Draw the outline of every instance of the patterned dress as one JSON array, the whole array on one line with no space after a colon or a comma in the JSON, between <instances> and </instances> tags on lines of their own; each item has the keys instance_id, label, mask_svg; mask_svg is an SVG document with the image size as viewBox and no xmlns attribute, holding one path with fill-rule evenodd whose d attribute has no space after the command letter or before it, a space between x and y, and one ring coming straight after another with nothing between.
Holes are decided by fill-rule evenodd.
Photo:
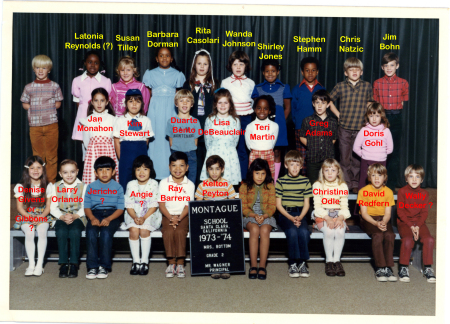
<instances>
[{"instance_id":1,"label":"patterned dress","mask_svg":"<svg viewBox=\"0 0 450 324\"><path fill-rule=\"evenodd\" d=\"M112 158L116 164L116 173L114 178L118 183L119 179L119 173L118 162L114 146L113 137L113 128L115 120L115 117L111 115L105 110L101 113L95 111L88 117L80 119L80 123L84 128L82 133L83 137L83 144L87 152L86 152L83 176L82 181L86 186L96 180L94 166L95 160L101 156L107 156Z\"/></svg>"},{"instance_id":2,"label":"patterned dress","mask_svg":"<svg viewBox=\"0 0 450 324\"><path fill-rule=\"evenodd\" d=\"M242 179L241 176L239 160L236 148L239 140L240 123L239 119L235 120L231 115L224 119L219 119L216 115L215 117L206 119L204 131L209 133L212 129L213 132L218 131L218 134L210 135L205 135L205 143L207 151L200 178L202 181L208 179L208 176L206 168L206 161L209 156L214 155L219 155L225 162L225 169L223 177L227 179L231 184L236 185L240 183ZM236 135L223 135L227 132L232 132L234 131ZM228 124L230 125L219 125L219 123Z\"/></svg>"},{"instance_id":3,"label":"patterned dress","mask_svg":"<svg viewBox=\"0 0 450 324\"><path fill-rule=\"evenodd\" d=\"M170 174L168 166L170 154L171 156L169 141L166 137L166 129L167 121L172 117L176 117L176 108L174 103L174 99L176 88L181 88L186 80L184 74L171 67L167 69L157 68L146 71L143 78L143 83L152 90L152 96L148 111L148 117L150 118L152 128L155 134L155 138L150 141L148 151L148 155L153 161L156 174L156 179L160 180L169 176Z\"/></svg>"},{"instance_id":4,"label":"patterned dress","mask_svg":"<svg viewBox=\"0 0 450 324\"><path fill-rule=\"evenodd\" d=\"M159 207L158 201L159 197L159 186L156 180L149 179L146 185L139 185L137 180L133 180L128 182L125 195L125 219L126 228L134 227L151 231L159 229L161 225L162 217L158 207ZM127 208L133 208L137 217L142 217L147 213L148 209L152 208L157 207L158 209L146 219L143 225L137 225L128 213Z\"/></svg>"}]
</instances>

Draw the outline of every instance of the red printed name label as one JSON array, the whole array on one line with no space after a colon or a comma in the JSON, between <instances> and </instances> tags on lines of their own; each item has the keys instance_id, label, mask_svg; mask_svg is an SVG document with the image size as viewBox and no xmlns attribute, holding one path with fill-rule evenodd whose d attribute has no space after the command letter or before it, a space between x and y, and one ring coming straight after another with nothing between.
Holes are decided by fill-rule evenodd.
<instances>
[{"instance_id":1,"label":"red printed name label","mask_svg":"<svg viewBox=\"0 0 450 324\"><path fill-rule=\"evenodd\" d=\"M312 132L309 130L307 130L305 136L332 136L332 131L319 131L313 130ZM309 123L311 127L322 126L320 127L328 128L329 125L328 122L318 121L320 122L314 121L316 120L311 120Z\"/></svg>"},{"instance_id":2,"label":"red printed name label","mask_svg":"<svg viewBox=\"0 0 450 324\"><path fill-rule=\"evenodd\" d=\"M190 201L190 197L188 196L172 196L160 195L160 201Z\"/></svg>"},{"instance_id":3,"label":"red printed name label","mask_svg":"<svg viewBox=\"0 0 450 324\"><path fill-rule=\"evenodd\" d=\"M153 196L152 192L138 192L132 191L130 195L130 197L138 197L144 199L148 197L153 197Z\"/></svg>"}]
</instances>

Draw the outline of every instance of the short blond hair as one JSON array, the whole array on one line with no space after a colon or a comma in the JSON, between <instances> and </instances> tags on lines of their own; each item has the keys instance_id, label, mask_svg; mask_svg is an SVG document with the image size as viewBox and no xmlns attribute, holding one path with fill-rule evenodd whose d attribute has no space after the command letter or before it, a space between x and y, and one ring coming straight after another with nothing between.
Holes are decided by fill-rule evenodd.
<instances>
[{"instance_id":1,"label":"short blond hair","mask_svg":"<svg viewBox=\"0 0 450 324\"><path fill-rule=\"evenodd\" d=\"M299 152L295 150L290 150L285 156L285 164L289 163L290 162L299 162L303 167L304 162L300 152Z\"/></svg>"},{"instance_id":2,"label":"short blond hair","mask_svg":"<svg viewBox=\"0 0 450 324\"><path fill-rule=\"evenodd\" d=\"M376 173L380 175L384 175L385 177L385 179L383 185L386 185L388 177L387 171L386 167L379 163L375 163L371 165L370 165L367 172L368 181L371 183L371 175L374 173Z\"/></svg>"},{"instance_id":3,"label":"short blond hair","mask_svg":"<svg viewBox=\"0 0 450 324\"><path fill-rule=\"evenodd\" d=\"M182 90L177 91L175 96L174 98L174 102L177 107L178 100L185 98L187 98L192 102L190 103L194 104L194 98L192 93L191 92L191 91L184 89L180 89Z\"/></svg>"},{"instance_id":4,"label":"short blond hair","mask_svg":"<svg viewBox=\"0 0 450 324\"><path fill-rule=\"evenodd\" d=\"M135 77L139 77L140 73L139 75L138 69L136 66L136 64L135 59L129 56L124 56L119 60L115 71L118 77L119 76L120 78L120 71L123 67L128 65L132 67L133 71L133 76Z\"/></svg>"},{"instance_id":5,"label":"short blond hair","mask_svg":"<svg viewBox=\"0 0 450 324\"><path fill-rule=\"evenodd\" d=\"M323 170L330 167L333 167L337 168L338 172L337 178L338 180L338 184L340 185L345 182L344 175L341 167L338 161L334 159L328 158L323 163L321 167L321 172L319 172L319 177L317 181L318 181L323 184L325 180L323 173Z\"/></svg>"},{"instance_id":6,"label":"short blond hair","mask_svg":"<svg viewBox=\"0 0 450 324\"><path fill-rule=\"evenodd\" d=\"M48 56L44 55L41 54L34 57L32 61L32 65L33 71L35 68L44 67L45 67L51 70L53 65L52 62L52 61Z\"/></svg>"},{"instance_id":7,"label":"short blond hair","mask_svg":"<svg viewBox=\"0 0 450 324\"><path fill-rule=\"evenodd\" d=\"M407 182L407 177L413 172L418 173L423 181L425 174L424 170L422 166L417 164L410 164L405 170L405 179Z\"/></svg>"},{"instance_id":8,"label":"short blond hair","mask_svg":"<svg viewBox=\"0 0 450 324\"><path fill-rule=\"evenodd\" d=\"M362 72L363 70L363 63L358 58L354 57L351 57L347 59L346 60L344 63L344 69L345 73L349 68L360 68Z\"/></svg>"}]
</instances>

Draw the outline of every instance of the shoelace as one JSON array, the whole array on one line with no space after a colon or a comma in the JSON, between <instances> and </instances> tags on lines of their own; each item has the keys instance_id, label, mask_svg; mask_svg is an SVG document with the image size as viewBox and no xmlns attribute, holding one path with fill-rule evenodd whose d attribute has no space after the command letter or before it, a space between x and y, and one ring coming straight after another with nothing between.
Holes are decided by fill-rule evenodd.
<instances>
[{"instance_id":1,"label":"shoelace","mask_svg":"<svg viewBox=\"0 0 450 324\"><path fill-rule=\"evenodd\" d=\"M382 275L386 274L385 273L384 269L381 268L376 271L376 275L381 274Z\"/></svg>"},{"instance_id":2,"label":"shoelace","mask_svg":"<svg viewBox=\"0 0 450 324\"><path fill-rule=\"evenodd\" d=\"M305 262L302 262L302 263L299 268L300 270L300 272L306 272L307 268L306 270L306 266Z\"/></svg>"},{"instance_id":3,"label":"shoelace","mask_svg":"<svg viewBox=\"0 0 450 324\"><path fill-rule=\"evenodd\" d=\"M295 264L292 264L289 269L289 272L298 272L298 270Z\"/></svg>"},{"instance_id":4,"label":"shoelace","mask_svg":"<svg viewBox=\"0 0 450 324\"><path fill-rule=\"evenodd\" d=\"M409 278L409 269L405 267L402 267L400 271L400 275L404 276L408 276Z\"/></svg>"}]
</instances>

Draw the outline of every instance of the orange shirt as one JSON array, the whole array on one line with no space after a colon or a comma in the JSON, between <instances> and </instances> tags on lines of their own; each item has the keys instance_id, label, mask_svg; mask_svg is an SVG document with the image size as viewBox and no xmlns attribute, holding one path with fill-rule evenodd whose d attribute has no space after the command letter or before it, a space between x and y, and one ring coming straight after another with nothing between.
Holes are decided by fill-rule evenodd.
<instances>
[{"instance_id":1,"label":"orange shirt","mask_svg":"<svg viewBox=\"0 0 450 324\"><path fill-rule=\"evenodd\" d=\"M368 214L373 217L378 216L385 216L385 207L391 207L395 205L394 196L392 190L385 186L383 186L379 189L375 189L372 184L370 184L360 189L358 193L357 202L360 206L364 206L368 208Z\"/></svg>"}]
</instances>

